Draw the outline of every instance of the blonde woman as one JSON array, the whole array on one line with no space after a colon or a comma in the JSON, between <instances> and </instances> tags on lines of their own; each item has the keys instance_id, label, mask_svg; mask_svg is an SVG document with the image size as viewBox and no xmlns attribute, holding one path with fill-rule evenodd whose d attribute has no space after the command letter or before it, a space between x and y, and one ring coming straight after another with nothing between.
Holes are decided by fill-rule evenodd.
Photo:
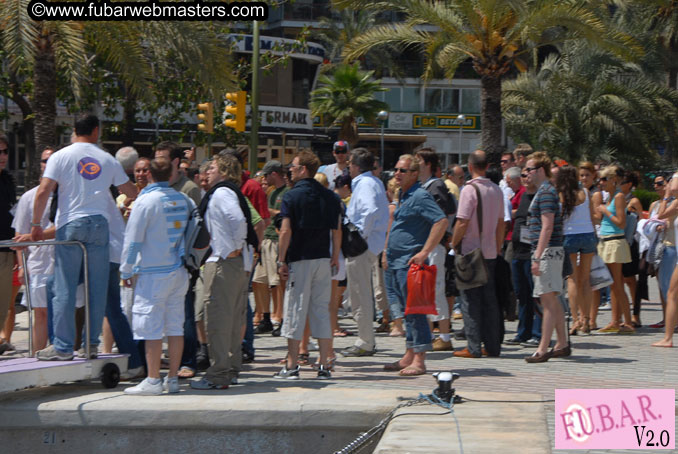
<instances>
[{"instance_id":1,"label":"blonde woman","mask_svg":"<svg viewBox=\"0 0 678 454\"><path fill-rule=\"evenodd\" d=\"M633 334L635 330L632 325L629 301L624 290L624 281L622 271L622 264L631 262L631 251L623 230L626 225L626 202L624 194L620 191L619 186L624 175L623 170L616 166L609 166L601 171L600 181L603 190L610 194L609 203L597 206L597 213L602 216L598 249L598 253L606 264L613 278L613 283L611 287L612 319L608 325L597 332L602 333ZM624 323L620 323L623 314Z\"/></svg>"}]
</instances>

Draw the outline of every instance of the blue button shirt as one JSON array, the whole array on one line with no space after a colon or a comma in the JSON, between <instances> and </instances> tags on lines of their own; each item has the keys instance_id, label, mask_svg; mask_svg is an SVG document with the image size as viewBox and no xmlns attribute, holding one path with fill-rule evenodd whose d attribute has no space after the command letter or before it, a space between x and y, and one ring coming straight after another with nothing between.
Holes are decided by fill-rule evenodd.
<instances>
[{"instance_id":1,"label":"blue button shirt","mask_svg":"<svg viewBox=\"0 0 678 454\"><path fill-rule=\"evenodd\" d=\"M387 254L388 266L395 269L402 269L408 267L407 263L412 256L421 251L430 233L432 225L446 217L431 195L417 182L406 192L402 193L398 206L394 214L394 218L389 236Z\"/></svg>"},{"instance_id":2,"label":"blue button shirt","mask_svg":"<svg viewBox=\"0 0 678 454\"><path fill-rule=\"evenodd\" d=\"M369 251L376 255L383 251L389 220L388 202L383 183L369 171L356 177L352 182L352 193L346 214L347 218L358 228L368 244Z\"/></svg>"}]
</instances>

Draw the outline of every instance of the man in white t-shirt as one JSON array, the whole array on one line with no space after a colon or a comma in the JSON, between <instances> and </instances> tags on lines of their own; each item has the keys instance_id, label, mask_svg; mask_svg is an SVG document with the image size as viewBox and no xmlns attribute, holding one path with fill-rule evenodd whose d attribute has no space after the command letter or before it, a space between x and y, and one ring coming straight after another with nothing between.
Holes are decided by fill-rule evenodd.
<instances>
[{"instance_id":1,"label":"man in white t-shirt","mask_svg":"<svg viewBox=\"0 0 678 454\"><path fill-rule=\"evenodd\" d=\"M88 254L90 344L97 346L104 315L109 274L108 266L101 266L109 263L108 199L111 195L109 186L114 185L130 198L136 198L137 190L114 157L96 146L99 134L99 120L95 115L85 114L75 122L75 136L73 144L61 150L49 159L35 198L31 228L31 236L34 241L40 241L44 239L41 221L49 196L58 187L58 208L55 223L57 241L75 240L84 243ZM56 245L55 250L55 266L53 312L54 341L52 345L36 353L38 360L72 360L75 334L75 296L83 265L83 252L78 246ZM96 357L95 348L89 356Z\"/></svg>"},{"instance_id":2,"label":"man in white t-shirt","mask_svg":"<svg viewBox=\"0 0 678 454\"><path fill-rule=\"evenodd\" d=\"M349 145L346 141L340 140L333 144L333 155L337 163L325 166L319 169L320 172L325 174L327 177L329 185L328 189L333 190L335 189L335 179L341 175L348 175L349 173L347 158L349 150Z\"/></svg>"}]
</instances>

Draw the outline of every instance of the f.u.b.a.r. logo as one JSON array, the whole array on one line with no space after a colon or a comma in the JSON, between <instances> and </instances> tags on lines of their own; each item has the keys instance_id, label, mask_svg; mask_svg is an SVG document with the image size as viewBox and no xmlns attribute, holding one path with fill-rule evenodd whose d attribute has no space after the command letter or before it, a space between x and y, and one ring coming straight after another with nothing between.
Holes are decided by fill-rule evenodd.
<instances>
[{"instance_id":1,"label":"f.u.b.a.r. logo","mask_svg":"<svg viewBox=\"0 0 678 454\"><path fill-rule=\"evenodd\" d=\"M90 157L86 157L79 160L77 168L79 174L84 178L89 180L93 180L97 178L101 173L101 166L99 162L95 159Z\"/></svg>"}]
</instances>

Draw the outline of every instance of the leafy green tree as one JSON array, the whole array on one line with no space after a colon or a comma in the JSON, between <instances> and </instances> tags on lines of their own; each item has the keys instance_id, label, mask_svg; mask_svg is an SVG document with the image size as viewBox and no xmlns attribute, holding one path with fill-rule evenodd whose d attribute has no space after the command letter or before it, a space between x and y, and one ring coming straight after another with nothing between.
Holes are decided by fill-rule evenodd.
<instances>
[{"instance_id":1,"label":"leafy green tree","mask_svg":"<svg viewBox=\"0 0 678 454\"><path fill-rule=\"evenodd\" d=\"M320 115L326 125L340 127L339 138L353 145L359 141L358 132L358 119L362 117L366 122L375 119L378 112L389 107L383 102L375 99L375 93L386 90L380 86L380 81L372 79L373 71L363 71L359 69L359 65L356 63L351 65L338 65L332 74L320 76L318 80L319 87L311 93L310 108L313 116Z\"/></svg>"},{"instance_id":2,"label":"leafy green tree","mask_svg":"<svg viewBox=\"0 0 678 454\"><path fill-rule=\"evenodd\" d=\"M482 147L495 157L502 151L502 117L501 113L502 83L514 66L524 71L532 52L541 46L557 44L575 38L583 38L611 49L622 55L629 55L634 49L630 38L609 28L586 1L560 0L447 0L439 1L417 0L335 0L336 6L398 12L406 17L404 22L377 26L352 41L343 53L347 59L355 58L373 48L384 45L398 45L404 48L412 47L420 50L427 56L423 76L429 79L437 65L444 69L447 77L452 79L459 64L469 59L481 80Z\"/></svg>"},{"instance_id":3,"label":"leafy green tree","mask_svg":"<svg viewBox=\"0 0 678 454\"><path fill-rule=\"evenodd\" d=\"M583 43L571 43L563 47L561 56L550 55L540 68L520 75L517 79L504 83L503 100L504 114L509 134L517 140L525 141L574 163L583 159L615 159L633 167L642 168L656 161L656 147L666 142L676 144L678 139L674 126L678 118L678 92L667 87L660 80L648 76L645 65L626 63L610 54L592 48Z\"/></svg>"}]
</instances>

